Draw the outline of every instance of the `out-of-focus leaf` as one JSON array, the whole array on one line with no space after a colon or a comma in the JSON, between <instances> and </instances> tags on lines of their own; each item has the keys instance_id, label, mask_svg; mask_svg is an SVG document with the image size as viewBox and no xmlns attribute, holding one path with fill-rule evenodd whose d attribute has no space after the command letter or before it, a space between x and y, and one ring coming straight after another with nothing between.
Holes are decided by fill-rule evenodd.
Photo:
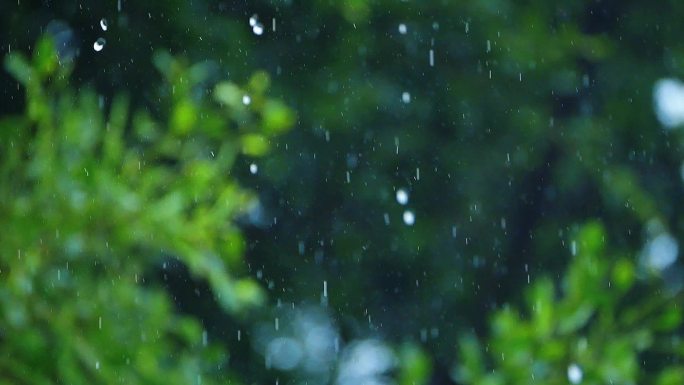
<instances>
[{"instance_id":1,"label":"out-of-focus leaf","mask_svg":"<svg viewBox=\"0 0 684 385\"><path fill-rule=\"evenodd\" d=\"M269 143L266 138L261 135L257 134L247 134L242 136L241 140L242 144L242 150L244 154L252 156L261 156L265 155L268 151L270 147Z\"/></svg>"},{"instance_id":2,"label":"out-of-focus leaf","mask_svg":"<svg viewBox=\"0 0 684 385\"><path fill-rule=\"evenodd\" d=\"M409 343L405 343L400 348L398 352L400 363L399 385L419 385L426 384L432 372L432 364L429 357L417 346Z\"/></svg>"},{"instance_id":3,"label":"out-of-focus leaf","mask_svg":"<svg viewBox=\"0 0 684 385\"><path fill-rule=\"evenodd\" d=\"M292 127L296 119L294 112L282 103L277 101L269 101L264 106L263 114L264 122L264 129L267 134L275 135L283 132Z\"/></svg>"}]
</instances>

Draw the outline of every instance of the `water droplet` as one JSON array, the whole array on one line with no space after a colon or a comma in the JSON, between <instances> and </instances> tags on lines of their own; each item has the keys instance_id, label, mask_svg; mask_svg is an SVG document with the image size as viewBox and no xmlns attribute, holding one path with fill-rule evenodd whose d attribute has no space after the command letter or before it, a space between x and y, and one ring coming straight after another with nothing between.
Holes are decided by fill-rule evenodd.
<instances>
[{"instance_id":1,"label":"water droplet","mask_svg":"<svg viewBox=\"0 0 684 385\"><path fill-rule=\"evenodd\" d=\"M665 128L673 128L684 123L684 84L676 79L669 78L660 80L655 84L653 93L654 105L657 118Z\"/></svg>"},{"instance_id":2,"label":"water droplet","mask_svg":"<svg viewBox=\"0 0 684 385\"><path fill-rule=\"evenodd\" d=\"M328 296L327 283L328 282L324 280L323 283L323 296L326 297Z\"/></svg>"},{"instance_id":3,"label":"water droplet","mask_svg":"<svg viewBox=\"0 0 684 385\"><path fill-rule=\"evenodd\" d=\"M248 95L243 95L242 99L242 103L245 105L250 105L251 103L251 97Z\"/></svg>"},{"instance_id":4,"label":"water droplet","mask_svg":"<svg viewBox=\"0 0 684 385\"><path fill-rule=\"evenodd\" d=\"M645 260L649 267L658 270L663 270L673 264L677 260L678 254L678 244L675 238L667 233L661 233L653 239L649 241L645 248L644 253Z\"/></svg>"},{"instance_id":5,"label":"water droplet","mask_svg":"<svg viewBox=\"0 0 684 385\"><path fill-rule=\"evenodd\" d=\"M402 93L402 99L403 103L410 103L411 99L411 97L410 93L405 91L405 92Z\"/></svg>"},{"instance_id":6,"label":"water droplet","mask_svg":"<svg viewBox=\"0 0 684 385\"><path fill-rule=\"evenodd\" d=\"M100 368L100 362L98 361L96 361L95 366L96 370L99 370Z\"/></svg>"},{"instance_id":7,"label":"water droplet","mask_svg":"<svg viewBox=\"0 0 684 385\"><path fill-rule=\"evenodd\" d=\"M398 29L399 33L403 35L407 33L407 27L404 23L400 23L402 24L399 24Z\"/></svg>"},{"instance_id":8,"label":"water droplet","mask_svg":"<svg viewBox=\"0 0 684 385\"><path fill-rule=\"evenodd\" d=\"M434 67L434 51L435 50L431 49L429 51L429 65L432 67Z\"/></svg>"},{"instance_id":9,"label":"water droplet","mask_svg":"<svg viewBox=\"0 0 684 385\"><path fill-rule=\"evenodd\" d=\"M104 18L103 17L100 21L100 26L103 31L107 31L108 27L108 23L106 19Z\"/></svg>"},{"instance_id":10,"label":"water droplet","mask_svg":"<svg viewBox=\"0 0 684 385\"><path fill-rule=\"evenodd\" d=\"M93 49L97 52L101 51L104 47L106 43L106 40L103 38L99 38L94 42L93 47Z\"/></svg>"},{"instance_id":11,"label":"water droplet","mask_svg":"<svg viewBox=\"0 0 684 385\"><path fill-rule=\"evenodd\" d=\"M583 375L583 373L581 369L577 364L573 363L573 364L569 365L567 371L568 380L573 384L578 384L582 381Z\"/></svg>"},{"instance_id":12,"label":"water droplet","mask_svg":"<svg viewBox=\"0 0 684 385\"><path fill-rule=\"evenodd\" d=\"M404 189L398 189L396 192L396 199L398 203L402 205L406 205L408 202L409 196L406 190Z\"/></svg>"},{"instance_id":13,"label":"water droplet","mask_svg":"<svg viewBox=\"0 0 684 385\"><path fill-rule=\"evenodd\" d=\"M264 31L264 28L262 24L258 23L256 23L252 28L253 33L258 36L262 35Z\"/></svg>"},{"instance_id":14,"label":"water droplet","mask_svg":"<svg viewBox=\"0 0 684 385\"><path fill-rule=\"evenodd\" d=\"M258 171L258 167L255 163L251 163L253 164L250 164L249 169L251 174L256 174Z\"/></svg>"},{"instance_id":15,"label":"water droplet","mask_svg":"<svg viewBox=\"0 0 684 385\"><path fill-rule=\"evenodd\" d=\"M202 342L203 346L207 346L208 344L208 334L206 330L204 330L202 334Z\"/></svg>"},{"instance_id":16,"label":"water droplet","mask_svg":"<svg viewBox=\"0 0 684 385\"><path fill-rule=\"evenodd\" d=\"M249 24L252 28L253 27L258 23L258 16L255 14L249 18Z\"/></svg>"},{"instance_id":17,"label":"water droplet","mask_svg":"<svg viewBox=\"0 0 684 385\"><path fill-rule=\"evenodd\" d=\"M415 215L412 211L408 210L406 210L403 214L403 220L406 225L411 226L415 223Z\"/></svg>"}]
</instances>

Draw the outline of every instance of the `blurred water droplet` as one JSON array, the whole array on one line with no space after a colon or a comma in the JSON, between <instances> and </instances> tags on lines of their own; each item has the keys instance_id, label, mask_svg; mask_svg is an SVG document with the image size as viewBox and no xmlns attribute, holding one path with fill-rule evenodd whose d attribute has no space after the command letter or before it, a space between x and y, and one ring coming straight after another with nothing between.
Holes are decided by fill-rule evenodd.
<instances>
[{"instance_id":1,"label":"blurred water droplet","mask_svg":"<svg viewBox=\"0 0 684 385\"><path fill-rule=\"evenodd\" d=\"M406 225L411 226L415 223L415 215L412 211L408 210L406 210L403 214L403 220Z\"/></svg>"},{"instance_id":2,"label":"blurred water droplet","mask_svg":"<svg viewBox=\"0 0 684 385\"><path fill-rule=\"evenodd\" d=\"M578 384L582 381L583 375L583 373L581 369L577 364L574 363L568 366L567 372L568 380L573 384Z\"/></svg>"},{"instance_id":3,"label":"blurred water droplet","mask_svg":"<svg viewBox=\"0 0 684 385\"><path fill-rule=\"evenodd\" d=\"M104 18L103 17L100 21L100 26L103 31L107 31L108 27L108 23L106 19Z\"/></svg>"},{"instance_id":4,"label":"blurred water droplet","mask_svg":"<svg viewBox=\"0 0 684 385\"><path fill-rule=\"evenodd\" d=\"M258 16L255 14L249 18L249 24L252 28L253 27L257 24L258 20Z\"/></svg>"},{"instance_id":5,"label":"blurred water droplet","mask_svg":"<svg viewBox=\"0 0 684 385\"><path fill-rule=\"evenodd\" d=\"M657 81L654 87L653 96L656 115L658 119L665 128L673 128L684 123L684 84L676 79L668 78Z\"/></svg>"},{"instance_id":6,"label":"blurred water droplet","mask_svg":"<svg viewBox=\"0 0 684 385\"><path fill-rule=\"evenodd\" d=\"M244 95L242 98L242 103L245 105L250 105L251 103L251 97L248 95Z\"/></svg>"},{"instance_id":7,"label":"blurred water droplet","mask_svg":"<svg viewBox=\"0 0 684 385\"><path fill-rule=\"evenodd\" d=\"M651 268L661 271L673 264L678 259L678 243L674 237L667 233L663 233L658 235L648 242L643 253L647 264Z\"/></svg>"},{"instance_id":8,"label":"blurred water droplet","mask_svg":"<svg viewBox=\"0 0 684 385\"><path fill-rule=\"evenodd\" d=\"M411 99L411 97L410 93L405 91L405 92L402 93L402 101L405 103L410 103Z\"/></svg>"},{"instance_id":9,"label":"blurred water droplet","mask_svg":"<svg viewBox=\"0 0 684 385\"><path fill-rule=\"evenodd\" d=\"M399 204L404 205L408 203L409 196L406 190L402 189L398 189L396 193L396 199Z\"/></svg>"},{"instance_id":10,"label":"blurred water droplet","mask_svg":"<svg viewBox=\"0 0 684 385\"><path fill-rule=\"evenodd\" d=\"M398 29L399 33L403 35L407 33L407 27L404 23L400 23L402 24L399 24Z\"/></svg>"},{"instance_id":11,"label":"blurred water droplet","mask_svg":"<svg viewBox=\"0 0 684 385\"><path fill-rule=\"evenodd\" d=\"M101 51L104 47L106 43L106 40L103 38L99 38L94 42L93 47L93 49L97 52Z\"/></svg>"},{"instance_id":12,"label":"blurred water droplet","mask_svg":"<svg viewBox=\"0 0 684 385\"><path fill-rule=\"evenodd\" d=\"M255 163L251 163L253 164L250 164L249 169L251 174L256 174L258 171L258 167Z\"/></svg>"},{"instance_id":13,"label":"blurred water droplet","mask_svg":"<svg viewBox=\"0 0 684 385\"><path fill-rule=\"evenodd\" d=\"M256 23L252 28L253 33L258 36L262 35L264 31L264 28L262 24L258 23Z\"/></svg>"},{"instance_id":14,"label":"blurred water droplet","mask_svg":"<svg viewBox=\"0 0 684 385\"><path fill-rule=\"evenodd\" d=\"M96 370L99 370L100 368L100 362L98 361L96 361L95 366Z\"/></svg>"}]
</instances>

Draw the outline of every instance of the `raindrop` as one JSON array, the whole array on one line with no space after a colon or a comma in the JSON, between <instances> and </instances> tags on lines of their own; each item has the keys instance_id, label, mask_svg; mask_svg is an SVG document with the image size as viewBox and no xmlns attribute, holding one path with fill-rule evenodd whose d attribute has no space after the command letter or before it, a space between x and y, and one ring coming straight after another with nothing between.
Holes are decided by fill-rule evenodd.
<instances>
[{"instance_id":1,"label":"raindrop","mask_svg":"<svg viewBox=\"0 0 684 385\"><path fill-rule=\"evenodd\" d=\"M434 67L434 51L435 50L431 49L429 51L429 65L432 67Z\"/></svg>"},{"instance_id":2,"label":"raindrop","mask_svg":"<svg viewBox=\"0 0 684 385\"><path fill-rule=\"evenodd\" d=\"M106 43L106 40L103 38L99 38L94 42L93 47L93 49L97 52L101 51L104 47Z\"/></svg>"},{"instance_id":3,"label":"raindrop","mask_svg":"<svg viewBox=\"0 0 684 385\"><path fill-rule=\"evenodd\" d=\"M573 363L568 367L567 372L568 380L573 384L578 384L582 381L583 375L583 373L581 369L577 364Z\"/></svg>"},{"instance_id":4,"label":"raindrop","mask_svg":"<svg viewBox=\"0 0 684 385\"><path fill-rule=\"evenodd\" d=\"M252 28L253 27L258 23L258 16L255 14L249 18L249 24Z\"/></svg>"},{"instance_id":5,"label":"raindrop","mask_svg":"<svg viewBox=\"0 0 684 385\"><path fill-rule=\"evenodd\" d=\"M100 26L103 31L107 31L108 27L108 23L106 19L104 18L103 17L100 21Z\"/></svg>"},{"instance_id":6,"label":"raindrop","mask_svg":"<svg viewBox=\"0 0 684 385\"><path fill-rule=\"evenodd\" d=\"M655 84L653 94L655 111L658 119L665 128L673 128L684 123L684 83L674 79L669 78L660 80Z\"/></svg>"},{"instance_id":7,"label":"raindrop","mask_svg":"<svg viewBox=\"0 0 684 385\"><path fill-rule=\"evenodd\" d=\"M578 255L577 254L577 246L576 241L573 240L571 243L571 254L574 256Z\"/></svg>"},{"instance_id":8,"label":"raindrop","mask_svg":"<svg viewBox=\"0 0 684 385\"><path fill-rule=\"evenodd\" d=\"M258 36L262 35L264 31L264 28L262 24L258 23L256 23L252 28L253 33Z\"/></svg>"},{"instance_id":9,"label":"raindrop","mask_svg":"<svg viewBox=\"0 0 684 385\"><path fill-rule=\"evenodd\" d=\"M98 361L96 361L95 366L96 370L99 370L100 368L100 362Z\"/></svg>"},{"instance_id":10,"label":"raindrop","mask_svg":"<svg viewBox=\"0 0 684 385\"><path fill-rule=\"evenodd\" d=\"M324 280L323 283L323 293L324 297L327 297L328 295L327 285L327 281Z\"/></svg>"},{"instance_id":11,"label":"raindrop","mask_svg":"<svg viewBox=\"0 0 684 385\"><path fill-rule=\"evenodd\" d=\"M404 189L398 189L396 192L396 199L398 203L402 205L406 205L408 202L409 196L406 190Z\"/></svg>"},{"instance_id":12,"label":"raindrop","mask_svg":"<svg viewBox=\"0 0 684 385\"><path fill-rule=\"evenodd\" d=\"M402 99L403 103L407 103L406 104L410 103L411 99L411 97L410 93L405 91L405 92L402 93Z\"/></svg>"},{"instance_id":13,"label":"raindrop","mask_svg":"<svg viewBox=\"0 0 684 385\"><path fill-rule=\"evenodd\" d=\"M256 174L258 171L258 167L255 163L251 163L253 164L250 164L249 169L251 174Z\"/></svg>"},{"instance_id":14,"label":"raindrop","mask_svg":"<svg viewBox=\"0 0 684 385\"><path fill-rule=\"evenodd\" d=\"M398 29L399 33L403 35L407 33L407 27L404 23L400 23L402 24L399 24Z\"/></svg>"},{"instance_id":15,"label":"raindrop","mask_svg":"<svg viewBox=\"0 0 684 385\"><path fill-rule=\"evenodd\" d=\"M98 319L98 329L100 329L101 331L102 327L102 318L101 315Z\"/></svg>"},{"instance_id":16,"label":"raindrop","mask_svg":"<svg viewBox=\"0 0 684 385\"><path fill-rule=\"evenodd\" d=\"M659 270L663 270L673 264L677 260L678 254L678 244L675 238L666 232L657 236L648 243L644 252L647 264L652 268Z\"/></svg>"},{"instance_id":17,"label":"raindrop","mask_svg":"<svg viewBox=\"0 0 684 385\"><path fill-rule=\"evenodd\" d=\"M251 97L248 95L243 95L242 99L242 103L245 105L250 105L251 103Z\"/></svg>"},{"instance_id":18,"label":"raindrop","mask_svg":"<svg viewBox=\"0 0 684 385\"><path fill-rule=\"evenodd\" d=\"M415 223L415 216L413 212L409 210L406 210L403 214L403 220L406 225L411 226Z\"/></svg>"},{"instance_id":19,"label":"raindrop","mask_svg":"<svg viewBox=\"0 0 684 385\"><path fill-rule=\"evenodd\" d=\"M206 330L204 330L202 334L202 342L203 346L207 346L208 344L208 334Z\"/></svg>"}]
</instances>

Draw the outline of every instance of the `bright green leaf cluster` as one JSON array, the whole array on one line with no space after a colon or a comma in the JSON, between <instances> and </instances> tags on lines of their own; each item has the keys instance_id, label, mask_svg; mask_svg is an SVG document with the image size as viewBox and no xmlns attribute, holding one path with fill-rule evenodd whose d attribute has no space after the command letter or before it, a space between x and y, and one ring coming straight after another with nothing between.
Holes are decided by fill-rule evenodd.
<instances>
[{"instance_id":1,"label":"bright green leaf cluster","mask_svg":"<svg viewBox=\"0 0 684 385\"><path fill-rule=\"evenodd\" d=\"M682 354L682 347L675 334L682 321L678 298L656 288L653 299L634 302L632 292L650 289L648 284L636 285L635 268L630 259L606 255L604 230L598 223L583 226L576 239L577 253L570 263L562 288L557 288L549 278L538 279L528 290L526 313L508 307L496 312L492 321L491 337L484 347L472 334L461 339L459 363L452 376L463 384L565 384L572 383L593 384L682 384L684 368L678 365L661 361L649 369L642 368L642 356L649 354Z\"/></svg>"},{"instance_id":2,"label":"bright green leaf cluster","mask_svg":"<svg viewBox=\"0 0 684 385\"><path fill-rule=\"evenodd\" d=\"M198 279L207 281L222 308L236 315L264 301L263 289L250 278L234 278L242 268L243 241L233 220L249 207L253 197L234 182L229 174L242 145L250 155L264 155L268 147L253 138L262 135L264 144L273 132L261 104L276 103L265 98L266 86L253 99L264 102L250 106L250 114L242 115L207 97L194 94L207 79L202 65L186 67L170 56L158 55L156 61L169 81L170 109L168 123L143 110L129 113L129 100L120 94L107 106L95 92L86 88L75 92L68 87L69 66L59 61L50 38L40 39L31 62L18 53L6 57L5 67L27 90L27 114L0 119L0 225L4 230L0 238L0 357L1 384L114 384L180 384L213 383L227 357L220 349L202 344L202 332L196 321L175 313L166 294L148 281L149 272L159 267L163 258L176 257ZM279 126L279 133L292 125L290 119Z\"/></svg>"}]
</instances>

